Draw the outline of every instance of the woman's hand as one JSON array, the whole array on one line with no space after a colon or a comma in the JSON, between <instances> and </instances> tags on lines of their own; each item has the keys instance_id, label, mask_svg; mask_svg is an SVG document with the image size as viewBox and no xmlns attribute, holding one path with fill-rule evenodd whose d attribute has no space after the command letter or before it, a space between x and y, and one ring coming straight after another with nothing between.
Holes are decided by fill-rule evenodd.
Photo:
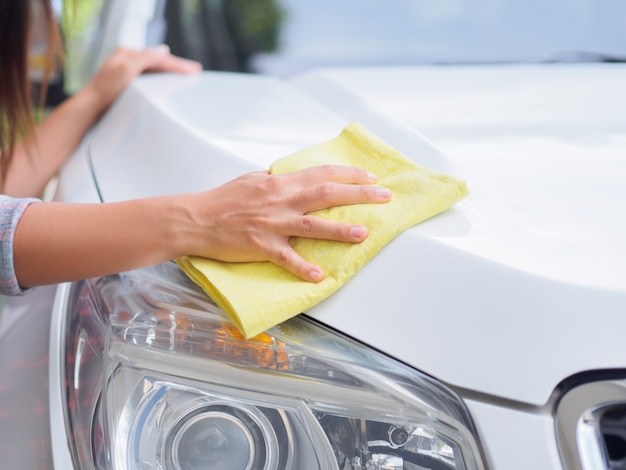
<instances>
[{"instance_id":1,"label":"woman's hand","mask_svg":"<svg viewBox=\"0 0 626 470\"><path fill-rule=\"evenodd\" d=\"M132 80L139 75L146 72L169 72L186 74L202 71L201 63L171 55L168 45L161 45L155 47L138 50L119 48L113 52L80 93L90 93L97 98L102 112L109 107Z\"/></svg>"},{"instance_id":2,"label":"woman's hand","mask_svg":"<svg viewBox=\"0 0 626 470\"><path fill-rule=\"evenodd\" d=\"M391 193L388 189L372 185L376 180L376 176L357 168L331 165L311 168L288 174L272 175L266 172L258 172L247 174L213 190L204 193L183 195L176 205L178 220L177 226L183 228L179 238L182 242L181 253L232 262L245 261L271 261L305 280L318 282L325 278L321 268L303 259L288 243L289 237L295 236L355 243L362 242L367 236L367 228L361 225L331 221L305 214L334 206L367 203L384 203L390 201Z\"/></svg>"}]
</instances>

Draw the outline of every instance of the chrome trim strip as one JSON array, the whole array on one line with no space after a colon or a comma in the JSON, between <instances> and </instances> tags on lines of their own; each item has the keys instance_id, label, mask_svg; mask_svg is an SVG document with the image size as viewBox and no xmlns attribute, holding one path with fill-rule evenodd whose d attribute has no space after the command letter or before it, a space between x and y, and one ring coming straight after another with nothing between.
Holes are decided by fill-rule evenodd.
<instances>
[{"instance_id":1,"label":"chrome trim strip","mask_svg":"<svg viewBox=\"0 0 626 470\"><path fill-rule=\"evenodd\" d=\"M557 405L556 414L556 431L561 459L565 469L572 470L606 469L608 463L602 443L599 426L599 420L608 407L619 404L626 404L626 379L623 380L610 380L590 383L579 386L566 393Z\"/></svg>"}]
</instances>

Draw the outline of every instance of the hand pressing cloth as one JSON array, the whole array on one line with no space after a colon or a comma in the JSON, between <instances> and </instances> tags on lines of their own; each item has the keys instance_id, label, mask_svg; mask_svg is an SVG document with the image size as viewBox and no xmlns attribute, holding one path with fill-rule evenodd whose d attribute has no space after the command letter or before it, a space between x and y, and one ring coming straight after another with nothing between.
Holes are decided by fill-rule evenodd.
<instances>
[{"instance_id":1,"label":"hand pressing cloth","mask_svg":"<svg viewBox=\"0 0 626 470\"><path fill-rule=\"evenodd\" d=\"M361 244L355 244L295 237L289 242L300 255L321 267L325 273L325 279L319 283L306 282L271 262L227 263L198 257L183 257L176 260L185 273L206 292L229 317L247 339L252 337L316 305L339 289L387 244L404 230L449 208L469 193L464 182L436 171L415 164L359 124L351 123L336 137L326 142L307 148L277 161L270 168L271 173L285 173L323 164L336 164L360 167L377 175L379 185L392 190L392 199L389 203L340 206L311 213L330 220L362 224L368 228L369 236Z\"/></svg>"}]
</instances>

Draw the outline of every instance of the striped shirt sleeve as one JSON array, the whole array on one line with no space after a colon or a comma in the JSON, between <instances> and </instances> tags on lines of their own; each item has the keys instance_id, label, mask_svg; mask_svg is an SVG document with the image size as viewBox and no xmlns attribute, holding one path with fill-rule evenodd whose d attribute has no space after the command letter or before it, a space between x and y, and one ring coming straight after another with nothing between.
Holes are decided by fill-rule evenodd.
<instances>
[{"instance_id":1,"label":"striped shirt sleeve","mask_svg":"<svg viewBox=\"0 0 626 470\"><path fill-rule=\"evenodd\" d=\"M23 295L29 290L24 290L20 287L15 274L13 255L13 242L16 227L24 211L31 203L40 201L39 199L31 198L18 199L0 195L0 294L5 295Z\"/></svg>"}]
</instances>

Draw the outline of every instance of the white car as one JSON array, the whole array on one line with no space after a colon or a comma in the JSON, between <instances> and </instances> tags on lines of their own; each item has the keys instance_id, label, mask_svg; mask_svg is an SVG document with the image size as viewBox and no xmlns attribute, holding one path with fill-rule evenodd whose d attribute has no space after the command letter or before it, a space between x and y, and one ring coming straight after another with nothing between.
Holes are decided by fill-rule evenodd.
<instances>
[{"instance_id":1,"label":"white car","mask_svg":"<svg viewBox=\"0 0 626 470\"><path fill-rule=\"evenodd\" d=\"M618 469L626 467L626 116L626 66L620 63L542 63L323 67L272 76L277 62L263 56L256 64L267 72L253 74L207 71L197 76L154 75L138 78L90 132L60 174L54 199L75 202L115 201L159 194L206 190L251 170L266 169L274 160L336 136L347 123L357 121L415 162L465 179L471 194L451 209L402 233L340 290L314 308L246 342L218 308L173 262L137 271L41 289L23 299L6 299L0 325L2 366L0 448L2 468L107 469L373 470L460 469ZM613 12L626 13L626 9L615 3Z\"/></svg>"}]
</instances>

